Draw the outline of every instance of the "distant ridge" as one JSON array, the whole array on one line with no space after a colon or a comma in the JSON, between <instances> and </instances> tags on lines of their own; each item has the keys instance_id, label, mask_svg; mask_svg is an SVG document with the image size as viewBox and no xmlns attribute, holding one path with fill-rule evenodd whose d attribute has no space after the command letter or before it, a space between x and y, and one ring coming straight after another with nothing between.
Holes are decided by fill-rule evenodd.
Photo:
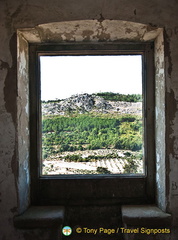
<instances>
[{"instance_id":1,"label":"distant ridge","mask_svg":"<svg viewBox=\"0 0 178 240\"><path fill-rule=\"evenodd\" d=\"M64 115L74 113L76 112L81 114L89 112L107 113L111 113L132 114L141 115L142 111L142 103L140 102L135 102L115 101L105 100L105 98L107 97L102 96L102 92L99 97L98 95L100 94L91 94L85 93L83 94L76 94L71 96L71 97L61 100L50 101L46 102L42 102L42 114L45 115ZM105 95L106 96L107 92Z\"/></svg>"}]
</instances>

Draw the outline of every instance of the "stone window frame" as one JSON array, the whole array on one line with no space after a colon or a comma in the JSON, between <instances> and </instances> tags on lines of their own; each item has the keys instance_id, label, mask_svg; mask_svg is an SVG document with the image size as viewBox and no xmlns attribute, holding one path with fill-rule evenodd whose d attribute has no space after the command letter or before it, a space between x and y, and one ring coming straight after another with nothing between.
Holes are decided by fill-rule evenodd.
<instances>
[{"instance_id":1,"label":"stone window frame","mask_svg":"<svg viewBox=\"0 0 178 240\"><path fill-rule=\"evenodd\" d=\"M129 195L121 196L121 192L127 192L131 190L131 187L125 191L121 186L129 186L129 177L123 177L120 185L112 178L112 183L118 191L120 196L110 195L112 191L109 191L108 178L103 178L101 182L97 182L95 178L91 179L87 179L83 186L85 189L83 197L78 197L79 192L72 193L72 195L68 194L64 197L60 197L70 183L72 187L76 186L80 186L81 179L70 180L66 178L61 186L60 193L56 199L55 192L53 190L54 183L59 181L55 177L51 183L48 178L44 179L46 192L40 196L37 192L45 187L43 185L34 183L35 175L31 165L32 170L30 174L30 164L31 160L30 149L29 124L30 114L29 105L30 101L29 96L29 89L30 73L29 65L30 61L30 55L29 46L35 44L40 45L52 43L55 44L59 42L114 42L118 41L125 42L140 43L154 41L155 49L154 53L155 57L154 63L155 69L155 110L156 114L155 119L155 149L156 153L155 160L156 166L159 164L158 171L156 171L156 178L154 181L155 186L156 200L161 208L165 208L166 204L166 184L161 185L162 180L165 184L166 175L161 172L165 165L165 109L164 105L165 99L160 93L165 90L164 83L164 56L163 33L163 29L149 26L144 24L134 23L116 20L99 22L95 20L85 20L83 21L78 21L54 23L38 25L37 27L28 29L20 29L17 31L18 41L18 68L17 66L18 78L18 130L20 138L18 142L19 168L19 179L18 183L19 195L19 203L20 211L26 209L29 204L74 204L91 203L91 199L94 204L115 203L136 203L155 202L154 193L152 196L153 182L150 186L148 181L144 187L149 191L150 197L142 195L140 199L139 195L135 196ZM137 188L136 194L143 190L143 184L140 184L137 177L132 180ZM105 189L105 195L101 192L96 198L92 198L100 189ZM162 129L161 134L158 130L161 124ZM160 149L160 137L163 141ZM158 163L158 159L162 158L162 163ZM92 180L92 185L87 183ZM164 102L160 105L160 100ZM92 191L92 195L87 194ZM50 196L50 200L45 196ZM164 197L160 196L164 193ZM31 190L31 184L33 187Z\"/></svg>"}]
</instances>

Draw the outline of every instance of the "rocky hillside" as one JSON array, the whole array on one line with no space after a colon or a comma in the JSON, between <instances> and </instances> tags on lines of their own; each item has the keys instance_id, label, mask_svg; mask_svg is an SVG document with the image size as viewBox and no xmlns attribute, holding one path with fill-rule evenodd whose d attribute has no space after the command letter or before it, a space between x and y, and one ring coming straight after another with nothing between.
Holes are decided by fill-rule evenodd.
<instances>
[{"instance_id":1,"label":"rocky hillside","mask_svg":"<svg viewBox=\"0 0 178 240\"><path fill-rule=\"evenodd\" d=\"M132 114L141 115L142 109L142 103L140 102L131 102L111 101L107 101L100 97L94 94L90 94L84 93L86 94L77 94L63 100L53 101L43 102L42 105L42 114L45 115L63 115L75 112L82 113L88 112L109 113L119 113Z\"/></svg>"}]
</instances>

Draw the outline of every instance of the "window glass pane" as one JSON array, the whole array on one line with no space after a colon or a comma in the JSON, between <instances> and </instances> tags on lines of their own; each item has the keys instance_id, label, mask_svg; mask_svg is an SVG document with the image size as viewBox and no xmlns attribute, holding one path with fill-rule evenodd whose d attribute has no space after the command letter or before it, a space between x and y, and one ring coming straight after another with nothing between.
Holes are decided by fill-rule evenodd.
<instances>
[{"instance_id":1,"label":"window glass pane","mask_svg":"<svg viewBox=\"0 0 178 240\"><path fill-rule=\"evenodd\" d=\"M143 100L142 87L142 55L106 55L102 56L40 56L41 86L42 131L42 175L77 174L144 174L143 165L144 154L143 147L143 127L142 104Z\"/></svg>"}]
</instances>

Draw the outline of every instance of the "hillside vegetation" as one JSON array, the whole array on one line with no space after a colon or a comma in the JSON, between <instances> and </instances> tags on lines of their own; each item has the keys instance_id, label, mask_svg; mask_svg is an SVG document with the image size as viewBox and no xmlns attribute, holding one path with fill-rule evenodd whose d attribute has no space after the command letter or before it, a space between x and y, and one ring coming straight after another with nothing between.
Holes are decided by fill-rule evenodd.
<instances>
[{"instance_id":1,"label":"hillside vegetation","mask_svg":"<svg viewBox=\"0 0 178 240\"><path fill-rule=\"evenodd\" d=\"M117 101L132 102L141 102L142 100L142 95L140 94L122 94L110 92L100 92L102 93L97 93L96 95L103 98L103 99L111 101Z\"/></svg>"},{"instance_id":2,"label":"hillside vegetation","mask_svg":"<svg viewBox=\"0 0 178 240\"><path fill-rule=\"evenodd\" d=\"M43 144L44 148L43 151L44 155L43 156L44 158L51 154L67 151L85 150L87 149L91 150L105 148L113 149L111 148L132 150L133 151L140 150L142 146L142 123L140 119L136 116L124 115L126 116L114 116L102 115L94 116L91 114L80 114L73 116L65 116L47 117L43 119Z\"/></svg>"},{"instance_id":3,"label":"hillside vegetation","mask_svg":"<svg viewBox=\"0 0 178 240\"><path fill-rule=\"evenodd\" d=\"M85 94L73 96L66 101L61 105L58 108L62 109L62 115L58 114L51 114L51 108L49 112L46 104L45 115L43 111L42 128L42 154L43 160L52 161L50 160L57 159L61 161L81 163L86 162L102 162L103 160L111 162L114 159L121 162L121 160L128 159L123 168L123 172L137 172L137 168L134 161L142 159L141 149L142 151L142 119L140 115L126 114L121 114L117 112L111 113L110 110L112 105L106 101L112 100L121 97L119 94L105 93L99 93L99 99L97 103L100 108L109 110L107 111L92 111L97 105L93 103L92 95ZM109 169L103 169L99 164L95 171L77 170L77 173L100 173L109 173ZM124 155L124 159L118 158L118 152L117 154L113 152L114 150L126 150L126 154ZM96 151L96 150L100 151L100 154L82 156L82 152L91 151ZM112 152L104 155L104 150L109 150L109 148ZM140 96L136 96L131 99L134 101ZM63 111L69 108L73 111ZM82 111L78 111L79 107L82 107ZM57 108L56 102L54 107ZM125 96L121 96L123 100Z\"/></svg>"}]
</instances>

